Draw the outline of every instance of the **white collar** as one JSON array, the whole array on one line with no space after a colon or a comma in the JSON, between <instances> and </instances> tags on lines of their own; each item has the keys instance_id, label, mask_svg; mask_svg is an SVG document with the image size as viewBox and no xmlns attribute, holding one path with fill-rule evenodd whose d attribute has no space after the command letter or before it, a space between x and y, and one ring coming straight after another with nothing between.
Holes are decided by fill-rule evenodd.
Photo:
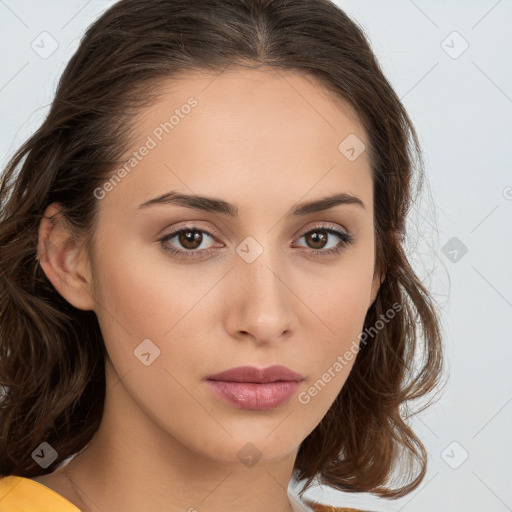
<instances>
[{"instance_id":1,"label":"white collar","mask_svg":"<svg viewBox=\"0 0 512 512\"><path fill-rule=\"evenodd\" d=\"M314 509L313 509L297 496L293 495L289 492L288 495L290 502L292 506L293 512L314 512Z\"/></svg>"}]
</instances>

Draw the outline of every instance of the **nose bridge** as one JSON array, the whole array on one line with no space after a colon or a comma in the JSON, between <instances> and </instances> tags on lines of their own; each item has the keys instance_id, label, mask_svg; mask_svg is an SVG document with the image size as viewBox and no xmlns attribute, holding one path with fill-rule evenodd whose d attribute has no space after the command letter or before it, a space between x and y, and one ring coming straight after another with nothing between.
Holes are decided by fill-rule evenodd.
<instances>
[{"instance_id":1,"label":"nose bridge","mask_svg":"<svg viewBox=\"0 0 512 512\"><path fill-rule=\"evenodd\" d=\"M265 298L274 300L283 293L283 281L286 277L280 274L286 273L286 262L283 261L283 255L277 246L272 240L272 235L267 234L261 243L254 238L249 236L238 246L236 250L239 257L236 266L236 279L240 279L244 284L243 288L247 290L252 291L251 296L258 299ZM260 235L259 240L263 239Z\"/></svg>"},{"instance_id":2,"label":"nose bridge","mask_svg":"<svg viewBox=\"0 0 512 512\"><path fill-rule=\"evenodd\" d=\"M272 234L266 234L259 236L261 242L250 236L240 243L236 250L238 255L232 277L235 283L233 288L239 316L237 329L249 332L257 337L268 338L279 336L282 332L291 328L292 324L293 295L288 286L289 274L284 254L273 240Z\"/></svg>"}]
</instances>

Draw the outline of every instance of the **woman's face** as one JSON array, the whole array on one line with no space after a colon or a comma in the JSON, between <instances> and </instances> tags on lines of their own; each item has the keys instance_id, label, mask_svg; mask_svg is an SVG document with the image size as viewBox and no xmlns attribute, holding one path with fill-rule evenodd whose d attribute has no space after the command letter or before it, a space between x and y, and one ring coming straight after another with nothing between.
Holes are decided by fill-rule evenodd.
<instances>
[{"instance_id":1,"label":"woman's face","mask_svg":"<svg viewBox=\"0 0 512 512\"><path fill-rule=\"evenodd\" d=\"M373 189L365 133L350 109L340 110L318 84L298 74L239 70L216 75L198 74L172 81L161 101L137 117L135 143L116 179L96 191L100 206L91 271L97 314L110 359L123 387L149 420L190 450L213 459L236 462L249 441L262 459L269 460L293 453L324 416L341 389L351 369L366 313L379 287L377 277L371 291L374 268ZM278 405L263 401L259 410L244 393L230 403L219 396L207 381L209 376L239 366L265 367L276 364L283 365L304 377L290 397ZM318 211L300 205L342 193L359 198ZM160 201L140 206L170 192L193 197L186 201Z\"/></svg>"}]
</instances>

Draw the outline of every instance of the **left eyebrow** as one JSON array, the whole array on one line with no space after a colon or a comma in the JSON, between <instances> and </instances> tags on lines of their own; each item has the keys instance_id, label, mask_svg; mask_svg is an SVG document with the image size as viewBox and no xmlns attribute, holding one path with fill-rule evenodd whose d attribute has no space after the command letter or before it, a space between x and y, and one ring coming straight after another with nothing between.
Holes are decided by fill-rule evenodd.
<instances>
[{"instance_id":1,"label":"left eyebrow","mask_svg":"<svg viewBox=\"0 0 512 512\"><path fill-rule=\"evenodd\" d=\"M220 199L203 196L183 194L172 191L147 201L139 205L138 209L144 209L156 205L162 205L173 204L184 207L222 214L232 217L237 217L239 210L237 206ZM285 217L298 216L302 216L326 210L339 205L355 205L365 209L364 203L358 197L345 193L340 193L307 202L300 203L291 208Z\"/></svg>"}]
</instances>

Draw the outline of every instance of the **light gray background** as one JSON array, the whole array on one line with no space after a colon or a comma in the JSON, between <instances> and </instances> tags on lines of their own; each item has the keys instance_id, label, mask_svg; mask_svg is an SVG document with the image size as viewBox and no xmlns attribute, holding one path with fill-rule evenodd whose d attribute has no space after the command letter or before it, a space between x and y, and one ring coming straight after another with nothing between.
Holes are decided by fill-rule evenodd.
<instances>
[{"instance_id":1,"label":"light gray background","mask_svg":"<svg viewBox=\"0 0 512 512\"><path fill-rule=\"evenodd\" d=\"M421 487L401 500L389 501L370 496L346 494L318 486L305 495L336 505L366 506L378 510L414 512L487 510L497 512L512 511L512 383L511 376L512 338L509 330L512 317L512 157L512 1L340 0L336 3L363 27L386 74L405 105L419 133L424 152L427 180L426 191L411 213L409 249L417 272L426 282L440 308L448 360L448 382L438 402L412 422L425 443L430 457L428 473ZM45 116L59 77L86 27L114 2L95 0L0 0L0 30L1 58L0 90L1 118L0 159L3 167L16 148L36 129ZM51 51L50 40L40 41L45 30L58 42L58 49L44 59L30 45L39 43L40 51Z\"/></svg>"}]
</instances>

